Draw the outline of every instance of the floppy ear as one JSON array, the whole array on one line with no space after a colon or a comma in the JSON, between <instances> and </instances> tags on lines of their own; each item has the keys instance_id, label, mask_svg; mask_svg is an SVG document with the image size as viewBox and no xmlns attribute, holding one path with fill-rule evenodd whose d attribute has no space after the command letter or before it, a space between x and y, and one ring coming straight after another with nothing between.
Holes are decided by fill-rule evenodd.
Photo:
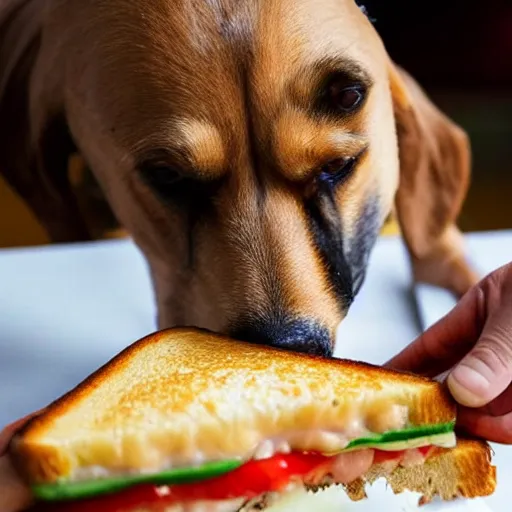
<instances>
[{"instance_id":1,"label":"floppy ear","mask_svg":"<svg viewBox=\"0 0 512 512\"><path fill-rule=\"evenodd\" d=\"M393 101L399 148L400 172L399 186L396 198L396 212L404 240L409 250L415 280L443 287L460 296L479 280L464 256L461 234L455 224L465 198L469 184L471 159L469 139L464 131L437 109L410 75L395 65L390 65L390 84Z\"/></svg>"},{"instance_id":2,"label":"floppy ear","mask_svg":"<svg viewBox=\"0 0 512 512\"><path fill-rule=\"evenodd\" d=\"M48 62L41 63L41 40L47 13L47 3L31 0L0 0L0 173L11 188L31 209L53 242L67 242L90 239L90 233L81 213L69 181L68 164L69 157L74 148L66 123L64 109L54 90L51 95L46 88L50 89L49 81L55 80L59 70L50 68Z\"/></svg>"}]
</instances>

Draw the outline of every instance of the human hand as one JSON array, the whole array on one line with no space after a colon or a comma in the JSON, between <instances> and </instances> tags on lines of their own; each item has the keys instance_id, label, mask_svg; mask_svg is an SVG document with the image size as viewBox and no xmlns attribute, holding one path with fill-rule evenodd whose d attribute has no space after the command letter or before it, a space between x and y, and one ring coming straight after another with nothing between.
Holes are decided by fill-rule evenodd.
<instances>
[{"instance_id":1,"label":"human hand","mask_svg":"<svg viewBox=\"0 0 512 512\"><path fill-rule=\"evenodd\" d=\"M427 330L416 340L388 362L386 366L432 377L438 376L449 370L447 385L452 395L459 404L458 426L467 433L500 443L512 444L512 263L493 272L466 293L452 311Z\"/></svg>"},{"instance_id":2,"label":"human hand","mask_svg":"<svg viewBox=\"0 0 512 512\"><path fill-rule=\"evenodd\" d=\"M5 427L0 433L0 511L5 512L17 512L28 509L26 508L32 504L32 496L30 490L26 484L19 478L14 469L7 453L8 446L11 439L17 431L21 429L29 420L42 411L37 411Z\"/></svg>"}]
</instances>

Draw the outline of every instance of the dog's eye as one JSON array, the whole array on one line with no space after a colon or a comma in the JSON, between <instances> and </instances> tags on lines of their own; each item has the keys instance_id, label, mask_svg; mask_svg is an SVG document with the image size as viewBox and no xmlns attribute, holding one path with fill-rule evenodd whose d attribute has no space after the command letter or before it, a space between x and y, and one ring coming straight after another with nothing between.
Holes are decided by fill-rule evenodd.
<instances>
[{"instance_id":1,"label":"dog's eye","mask_svg":"<svg viewBox=\"0 0 512 512\"><path fill-rule=\"evenodd\" d=\"M371 87L372 83L363 70L342 71L338 70L327 73L322 79L314 105L314 109L323 115L339 119L340 116L346 116L351 114L362 107L365 101L367 94Z\"/></svg>"},{"instance_id":2,"label":"dog's eye","mask_svg":"<svg viewBox=\"0 0 512 512\"><path fill-rule=\"evenodd\" d=\"M143 180L161 200L168 204L172 204L180 206L193 206L208 202L211 197L217 192L218 188L222 183L222 179L210 180L202 179L190 171L181 169L180 167L158 162L147 162L139 166L139 171Z\"/></svg>"},{"instance_id":3,"label":"dog's eye","mask_svg":"<svg viewBox=\"0 0 512 512\"><path fill-rule=\"evenodd\" d=\"M179 172L174 169L164 165L154 165L144 170L144 177L148 184L154 188L159 188L163 187L168 188L173 186L182 181L183 177Z\"/></svg>"},{"instance_id":4,"label":"dog's eye","mask_svg":"<svg viewBox=\"0 0 512 512\"><path fill-rule=\"evenodd\" d=\"M320 181L332 185L336 185L338 184L348 177L353 170L357 162L357 157L348 157L346 158L340 158L331 161L321 167L318 177Z\"/></svg>"},{"instance_id":5,"label":"dog's eye","mask_svg":"<svg viewBox=\"0 0 512 512\"><path fill-rule=\"evenodd\" d=\"M334 83L329 86L329 93L332 103L340 110L344 112L352 112L360 105L364 98L364 88L358 85L344 86Z\"/></svg>"},{"instance_id":6,"label":"dog's eye","mask_svg":"<svg viewBox=\"0 0 512 512\"><path fill-rule=\"evenodd\" d=\"M193 180L185 174L166 164L152 164L141 167L141 175L143 180L154 192L160 198L165 201L181 201L184 197L189 195L189 193L193 187Z\"/></svg>"}]
</instances>

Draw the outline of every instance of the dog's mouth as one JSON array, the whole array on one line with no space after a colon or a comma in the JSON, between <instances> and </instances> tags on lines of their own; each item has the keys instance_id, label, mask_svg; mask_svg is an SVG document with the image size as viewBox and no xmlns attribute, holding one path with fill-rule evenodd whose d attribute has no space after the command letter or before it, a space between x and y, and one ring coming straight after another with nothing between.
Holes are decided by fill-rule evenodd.
<instances>
[{"instance_id":1,"label":"dog's mouth","mask_svg":"<svg viewBox=\"0 0 512 512\"><path fill-rule=\"evenodd\" d=\"M229 335L238 340L270 346L291 351L326 357L331 357L333 353L334 343L328 329L316 321L303 319L281 319L279 320L257 320L241 322L230 329Z\"/></svg>"}]
</instances>

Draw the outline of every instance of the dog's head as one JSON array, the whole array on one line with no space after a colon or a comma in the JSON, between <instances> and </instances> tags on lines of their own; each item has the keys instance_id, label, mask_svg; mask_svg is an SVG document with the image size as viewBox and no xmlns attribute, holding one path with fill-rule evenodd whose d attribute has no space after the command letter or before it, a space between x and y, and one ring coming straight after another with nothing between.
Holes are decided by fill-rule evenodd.
<instances>
[{"instance_id":1,"label":"dog's head","mask_svg":"<svg viewBox=\"0 0 512 512\"><path fill-rule=\"evenodd\" d=\"M368 257L383 222L395 203L400 173L407 189L398 200L398 212L408 245L419 254L442 235L457 214L467 181L467 145L460 131L441 115L390 60L372 24L352 0L207 0L203 2L158 0L133 2L121 1L74 3L76 27L62 45L88 40L68 58L67 117L75 140L96 174L118 216L147 256L156 287L161 327L178 324L200 326L242 338L308 352L331 354L335 331L363 282Z\"/></svg>"}]
</instances>

